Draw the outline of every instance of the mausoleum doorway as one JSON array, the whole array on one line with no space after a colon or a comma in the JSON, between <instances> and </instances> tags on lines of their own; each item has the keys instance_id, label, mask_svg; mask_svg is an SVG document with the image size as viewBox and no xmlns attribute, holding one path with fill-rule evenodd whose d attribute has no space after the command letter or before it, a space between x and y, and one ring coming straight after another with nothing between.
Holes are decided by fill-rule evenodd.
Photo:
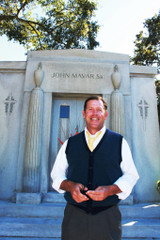
<instances>
[{"instance_id":1,"label":"mausoleum doorway","mask_svg":"<svg viewBox=\"0 0 160 240\"><path fill-rule=\"evenodd\" d=\"M74 135L83 130L85 126L85 122L82 115L83 105L84 107L84 101L91 95L69 94L58 95L60 94L56 95L53 95L52 113L51 126L50 148L49 165L49 176L54 163L56 158L56 156L60 148L64 141L72 135ZM49 190L53 190L51 186L51 180L50 178Z\"/></svg>"}]
</instances>

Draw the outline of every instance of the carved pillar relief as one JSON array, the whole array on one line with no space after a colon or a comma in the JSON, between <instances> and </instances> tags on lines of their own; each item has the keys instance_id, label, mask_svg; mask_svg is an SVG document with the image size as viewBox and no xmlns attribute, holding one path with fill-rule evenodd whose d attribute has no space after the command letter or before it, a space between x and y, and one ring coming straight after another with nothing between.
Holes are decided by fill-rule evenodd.
<instances>
[{"instance_id":1,"label":"carved pillar relief","mask_svg":"<svg viewBox=\"0 0 160 240\"><path fill-rule=\"evenodd\" d=\"M111 95L110 107L111 109L110 126L111 130L114 130L112 131L122 134L124 137L125 135L125 122L124 105L123 95L119 90L119 89L121 82L121 76L119 72L118 71L118 67L117 64L114 68L114 72L111 76L112 82L114 89L114 90Z\"/></svg>"},{"instance_id":2,"label":"carved pillar relief","mask_svg":"<svg viewBox=\"0 0 160 240\"><path fill-rule=\"evenodd\" d=\"M43 80L44 74L41 68L41 64L40 64L34 75L34 79L36 87L32 90L30 98L28 117L27 129L26 142L25 150L24 163L24 169L23 188L23 192L30 192L32 193L39 192L40 188L40 169L41 161L40 163L41 149L41 135L42 127L43 105L43 92L40 86Z\"/></svg>"}]
</instances>

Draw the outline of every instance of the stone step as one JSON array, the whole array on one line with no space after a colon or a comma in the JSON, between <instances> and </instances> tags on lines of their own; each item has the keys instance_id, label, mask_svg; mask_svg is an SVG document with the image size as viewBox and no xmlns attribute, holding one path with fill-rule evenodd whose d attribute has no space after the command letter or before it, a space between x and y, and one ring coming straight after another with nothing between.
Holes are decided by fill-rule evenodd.
<instances>
[{"instance_id":1,"label":"stone step","mask_svg":"<svg viewBox=\"0 0 160 240\"><path fill-rule=\"evenodd\" d=\"M61 225L62 219L52 218L27 218L1 217L0 220L0 236L3 237L10 237L8 236L17 237L32 237L49 238L53 237L55 238L60 237L61 231Z\"/></svg>"},{"instance_id":2,"label":"stone step","mask_svg":"<svg viewBox=\"0 0 160 240\"><path fill-rule=\"evenodd\" d=\"M65 209L65 203L42 203L38 205L26 204L18 204L2 201L0 201L0 218L1 216L20 217L45 217L43 218L52 217L50 218L55 217L59 218L63 217L64 207ZM153 204L148 203L144 204L138 204L127 206L129 205L120 205L120 209L122 214L122 218L147 218L145 219L152 218L160 218L160 204Z\"/></svg>"},{"instance_id":3,"label":"stone step","mask_svg":"<svg viewBox=\"0 0 160 240\"><path fill-rule=\"evenodd\" d=\"M57 238L52 238L54 237L50 238L42 238L28 237L30 238L26 237L23 237L24 240L52 240L50 239L57 240L61 240L61 237ZM160 240L160 238L123 238L120 240ZM2 237L2 239L0 236L0 240L8 240L6 239L11 240L21 240L19 239L23 240L22 239L21 237L4 237L6 238Z\"/></svg>"},{"instance_id":4,"label":"stone step","mask_svg":"<svg viewBox=\"0 0 160 240\"><path fill-rule=\"evenodd\" d=\"M12 203L0 202L0 216L17 217L39 217L43 218L52 217L59 217L57 218L63 217L64 207L65 209L65 203L56 203L48 204L43 203L38 205L26 204L18 204Z\"/></svg>"},{"instance_id":5,"label":"stone step","mask_svg":"<svg viewBox=\"0 0 160 240\"><path fill-rule=\"evenodd\" d=\"M124 219L122 222L122 236L125 238L141 238L145 239L148 238L155 239L159 239L160 237L160 219Z\"/></svg>"},{"instance_id":6,"label":"stone step","mask_svg":"<svg viewBox=\"0 0 160 240\"><path fill-rule=\"evenodd\" d=\"M56 203L54 202L60 203L64 203L66 202L64 198L64 194L60 194L56 192L49 192L42 195L41 193L17 193L16 196L16 203L27 204L40 204L41 202L48 203ZM128 198L120 202L120 205L133 205L133 197L131 194Z\"/></svg>"},{"instance_id":7,"label":"stone step","mask_svg":"<svg viewBox=\"0 0 160 240\"><path fill-rule=\"evenodd\" d=\"M66 202L64 198L64 194L60 194L56 192L49 192L43 195L43 202L51 203L58 202L64 203ZM128 198L120 202L120 205L133 205L133 197L131 194Z\"/></svg>"},{"instance_id":8,"label":"stone step","mask_svg":"<svg viewBox=\"0 0 160 240\"><path fill-rule=\"evenodd\" d=\"M52 218L23 218L5 217L1 217L0 220L0 237L9 237L9 236L13 237L40 238L60 238L61 232L61 225L62 219ZM126 219L122 221L122 226L123 238L129 239L130 238L136 239L140 238L145 239L149 238L154 239L158 239L160 236L160 219L136 219L132 220L130 219Z\"/></svg>"},{"instance_id":9,"label":"stone step","mask_svg":"<svg viewBox=\"0 0 160 240\"><path fill-rule=\"evenodd\" d=\"M61 238L60 237L56 238L52 238L54 237L50 238L41 238L37 237L39 238L35 237L37 238L33 237L23 237L24 240L52 240L50 239L56 240L60 240ZM6 237L6 235L4 239L4 237L1 238L0 236L0 240L8 240L6 239L11 240L20 240L21 239L22 240L22 237Z\"/></svg>"},{"instance_id":10,"label":"stone step","mask_svg":"<svg viewBox=\"0 0 160 240\"><path fill-rule=\"evenodd\" d=\"M146 203L144 204L136 204L131 206L121 205L120 204L120 209L122 216L123 220L125 218L141 218L152 219L156 218L160 219L160 205L159 203L155 204L150 203Z\"/></svg>"},{"instance_id":11,"label":"stone step","mask_svg":"<svg viewBox=\"0 0 160 240\"><path fill-rule=\"evenodd\" d=\"M61 240L61 237L55 238L51 237L53 238L42 238L28 237L23 237L24 240L52 240L50 239L57 240ZM160 238L122 238L122 240L160 240ZM0 240L5 240L3 239L8 240L6 239L11 240L19 240L23 238L19 237L4 237L6 238L2 237L2 239L0 236Z\"/></svg>"},{"instance_id":12,"label":"stone step","mask_svg":"<svg viewBox=\"0 0 160 240\"><path fill-rule=\"evenodd\" d=\"M17 204L9 202L4 201L0 201L0 240L3 239L17 240L23 237L23 239L33 239L37 240L44 239L48 240L52 238L56 240L60 239L61 224L65 205L65 202L47 203L42 203L38 205L26 204ZM120 205L120 209L122 214L123 234L123 240L138 240L142 239L149 240L160 240L160 204L146 204L126 205Z\"/></svg>"},{"instance_id":13,"label":"stone step","mask_svg":"<svg viewBox=\"0 0 160 240\"><path fill-rule=\"evenodd\" d=\"M50 238L42 238L28 237L23 237L24 240L52 240L50 239L57 240L61 240L61 237L57 238L52 238L54 237ZM123 238L120 240L160 240L160 238ZM21 237L4 237L6 238L2 237L2 239L0 236L0 240L8 240L6 239L11 240L21 240L19 239L23 240L22 239Z\"/></svg>"}]
</instances>

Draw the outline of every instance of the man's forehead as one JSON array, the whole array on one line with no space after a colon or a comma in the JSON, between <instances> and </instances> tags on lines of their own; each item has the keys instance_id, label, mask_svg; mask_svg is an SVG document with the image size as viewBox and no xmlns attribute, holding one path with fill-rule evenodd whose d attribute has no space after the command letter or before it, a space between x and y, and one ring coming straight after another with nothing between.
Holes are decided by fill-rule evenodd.
<instances>
[{"instance_id":1,"label":"man's forehead","mask_svg":"<svg viewBox=\"0 0 160 240\"><path fill-rule=\"evenodd\" d=\"M89 100L87 103L87 107L92 106L102 107L103 109L104 105L103 107L103 102L101 100L97 100L93 99L95 100Z\"/></svg>"}]
</instances>

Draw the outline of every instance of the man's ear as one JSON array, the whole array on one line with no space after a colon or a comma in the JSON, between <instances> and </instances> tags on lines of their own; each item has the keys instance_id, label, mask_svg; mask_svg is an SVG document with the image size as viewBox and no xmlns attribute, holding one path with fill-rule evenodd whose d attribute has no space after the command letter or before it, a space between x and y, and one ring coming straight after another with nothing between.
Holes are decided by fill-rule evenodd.
<instances>
[{"instance_id":1,"label":"man's ear","mask_svg":"<svg viewBox=\"0 0 160 240\"><path fill-rule=\"evenodd\" d=\"M85 111L84 110L82 111L83 117L85 120Z\"/></svg>"},{"instance_id":2,"label":"man's ear","mask_svg":"<svg viewBox=\"0 0 160 240\"><path fill-rule=\"evenodd\" d=\"M108 111L106 111L105 116L105 121L107 119L108 115Z\"/></svg>"}]
</instances>

